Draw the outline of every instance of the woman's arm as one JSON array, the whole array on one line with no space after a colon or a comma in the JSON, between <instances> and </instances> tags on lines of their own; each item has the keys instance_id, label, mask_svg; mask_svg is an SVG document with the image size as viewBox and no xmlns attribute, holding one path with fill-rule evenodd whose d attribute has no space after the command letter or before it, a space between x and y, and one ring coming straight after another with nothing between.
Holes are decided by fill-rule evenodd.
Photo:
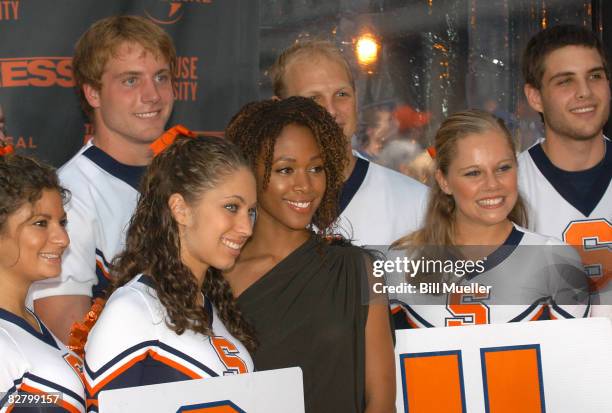
<instances>
[{"instance_id":1,"label":"woman's arm","mask_svg":"<svg viewBox=\"0 0 612 413\"><path fill-rule=\"evenodd\" d=\"M377 299L375 303L370 303L365 330L365 351L366 355L365 370L365 392L366 406L365 413L384 413L395 412L395 396L396 392L394 351L391 331L388 302L382 299Z\"/></svg>"}]
</instances>

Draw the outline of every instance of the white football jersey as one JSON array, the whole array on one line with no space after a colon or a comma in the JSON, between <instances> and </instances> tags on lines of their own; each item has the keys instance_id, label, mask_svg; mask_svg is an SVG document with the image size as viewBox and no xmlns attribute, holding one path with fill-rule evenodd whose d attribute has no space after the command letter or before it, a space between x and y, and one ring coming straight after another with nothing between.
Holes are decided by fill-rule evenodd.
<instances>
[{"instance_id":1,"label":"white football jersey","mask_svg":"<svg viewBox=\"0 0 612 413\"><path fill-rule=\"evenodd\" d=\"M608 290L608 298L601 297L612 305L612 251L612 142L606 138L606 153L603 161L603 172L594 183L586 196L581 196L563 180L563 172L554 166L542 149L541 140L519 156L519 186L527 204L531 229L539 233L554 237L576 247L582 258L587 273L594 289L602 293Z\"/></svg>"},{"instance_id":2,"label":"white football jersey","mask_svg":"<svg viewBox=\"0 0 612 413\"><path fill-rule=\"evenodd\" d=\"M66 208L68 222L67 229L71 242L63 257L61 277L35 282L30 290L30 299L34 300L48 296L65 295L86 295L94 297L101 297L108 284L108 265L124 246L126 230L137 203L139 181L146 168L141 166L131 166L120 163L95 146L90 141L69 161L59 170L58 174L62 185L71 191L71 196Z\"/></svg>"},{"instance_id":3,"label":"white football jersey","mask_svg":"<svg viewBox=\"0 0 612 413\"><path fill-rule=\"evenodd\" d=\"M85 390L82 378L82 360L66 348L45 326L34 314L40 331L38 331L22 318L1 308L0 310L0 412L22 411L19 407L25 408L23 402L28 400L22 397L28 395L44 394L50 397L44 401L39 400L28 411L46 411L43 407L60 409L52 411L84 412L86 408ZM58 404L51 404L55 399Z\"/></svg>"},{"instance_id":4,"label":"white football jersey","mask_svg":"<svg viewBox=\"0 0 612 413\"><path fill-rule=\"evenodd\" d=\"M368 161L357 156L356 165L351 175L345 183L341 193L340 206L340 213L337 231L346 238L352 240L355 245L383 246L389 245L398 239L420 228L422 224L427 203L428 187L415 180L390 169Z\"/></svg>"},{"instance_id":5,"label":"white football jersey","mask_svg":"<svg viewBox=\"0 0 612 413\"><path fill-rule=\"evenodd\" d=\"M95 400L100 391L105 390L243 373L254 371L252 359L243 344L229 333L219 318L213 305L206 299L205 304L212 321L213 338L187 329L181 336L177 334L166 325L167 312L157 297L151 277L140 275L113 293L89 335L85 350L85 375L89 396Z\"/></svg>"},{"instance_id":6,"label":"white football jersey","mask_svg":"<svg viewBox=\"0 0 612 413\"><path fill-rule=\"evenodd\" d=\"M473 272L459 279L454 285L447 283L447 287L435 287L434 283L427 283L426 276L416 285L417 293L404 292L390 296L393 306L393 317L396 328L419 328L514 322L549 319L586 317L590 310L588 283L583 271L579 257L575 250L553 238L534 233L517 226L512 231L505 243L487 257L480 272ZM442 288L448 288L452 291L443 292ZM390 285L399 283L390 281Z\"/></svg>"}]
</instances>

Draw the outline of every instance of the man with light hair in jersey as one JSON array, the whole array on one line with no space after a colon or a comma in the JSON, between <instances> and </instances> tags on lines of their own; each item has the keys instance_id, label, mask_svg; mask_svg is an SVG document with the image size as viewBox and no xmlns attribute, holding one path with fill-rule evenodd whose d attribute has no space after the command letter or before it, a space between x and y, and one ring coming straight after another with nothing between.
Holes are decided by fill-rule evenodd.
<instances>
[{"instance_id":1,"label":"man with light hair in jersey","mask_svg":"<svg viewBox=\"0 0 612 413\"><path fill-rule=\"evenodd\" d=\"M531 227L534 231L561 239L577 248L580 253L593 290L598 292L600 305L593 306L592 315L605 315L612 317L612 162L612 142L603 135L603 128L609 118L610 100L609 67L602 44L595 34L585 28L571 25L559 25L543 30L530 39L523 56L522 69L525 82L524 91L530 107L540 113L544 122L545 136L519 156L519 184L528 206Z\"/></svg>"},{"instance_id":2,"label":"man with light hair in jersey","mask_svg":"<svg viewBox=\"0 0 612 413\"><path fill-rule=\"evenodd\" d=\"M76 45L73 61L73 72L82 107L94 124L93 138L70 160L58 171L62 184L73 194L67 207L68 227L71 244L64 257L61 277L34 284L30 291L35 310L58 338L67 343L71 326L76 321L81 321L91 305L92 297L102 297L110 280L107 269L114 256L123 249L126 228L136 206L140 178L153 155L149 145L162 134L174 106L173 77L176 65L176 52L170 36L163 30L145 18L137 16L113 16L96 22L82 35Z\"/></svg>"},{"instance_id":3,"label":"man with light hair in jersey","mask_svg":"<svg viewBox=\"0 0 612 413\"><path fill-rule=\"evenodd\" d=\"M275 96L282 99L291 96L301 96L311 98L320 105L326 108L343 130L346 140L346 149L349 161L344 170L345 181L341 194L338 228L343 235L359 245L388 245L406 233L416 230L421 224L427 196L427 187L413 179L399 173L356 156L352 150L351 141L357 126L357 98L354 80L348 63L340 51L329 41L307 41L297 43L282 52L270 70Z\"/></svg>"}]
</instances>

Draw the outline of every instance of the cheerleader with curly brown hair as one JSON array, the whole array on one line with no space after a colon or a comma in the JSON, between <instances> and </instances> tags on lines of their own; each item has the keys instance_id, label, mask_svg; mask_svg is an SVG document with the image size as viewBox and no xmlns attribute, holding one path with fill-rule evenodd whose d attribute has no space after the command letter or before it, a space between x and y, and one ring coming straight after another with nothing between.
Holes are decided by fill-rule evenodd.
<instances>
[{"instance_id":1,"label":"cheerleader with curly brown hair","mask_svg":"<svg viewBox=\"0 0 612 413\"><path fill-rule=\"evenodd\" d=\"M328 112L310 99L293 97L283 100L271 100L246 105L232 120L226 131L227 138L236 143L252 165L257 181L258 215L252 238L246 245L235 267L225 273L242 311L255 328L259 346L253 355L256 368L260 370L299 366L303 371L306 412L393 412L395 390L393 348L386 300L369 301L369 254L345 241L330 241L338 214L338 203L343 180L343 170L347 161L342 132Z\"/></svg>"},{"instance_id":2,"label":"cheerleader with curly brown hair","mask_svg":"<svg viewBox=\"0 0 612 413\"><path fill-rule=\"evenodd\" d=\"M243 246L252 233L256 199L255 180L248 164L232 144L220 138L194 138L179 136L173 143L154 159L141 183L141 196L127 232L126 248L113 263L113 286L107 303L89 336L85 349L85 367L88 390L94 402L100 391L112 389L252 372L253 366L249 352L254 349L254 339L236 306L229 287L220 272L233 266Z\"/></svg>"}]
</instances>

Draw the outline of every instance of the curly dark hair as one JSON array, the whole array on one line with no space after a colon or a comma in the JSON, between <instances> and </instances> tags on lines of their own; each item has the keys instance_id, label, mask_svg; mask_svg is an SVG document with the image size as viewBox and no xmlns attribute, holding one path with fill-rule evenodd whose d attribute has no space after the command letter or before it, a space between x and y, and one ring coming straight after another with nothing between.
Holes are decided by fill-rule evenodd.
<instances>
[{"instance_id":1,"label":"curly dark hair","mask_svg":"<svg viewBox=\"0 0 612 413\"><path fill-rule=\"evenodd\" d=\"M41 198L43 190L55 190L59 192L64 203L69 199L69 191L61 186L54 168L33 158L12 153L4 156L0 156L0 232L4 231L5 224L8 217L22 206L27 203L33 204ZM0 141L0 148L5 145Z\"/></svg>"},{"instance_id":2,"label":"curly dark hair","mask_svg":"<svg viewBox=\"0 0 612 413\"><path fill-rule=\"evenodd\" d=\"M327 111L311 99L300 97L290 97L282 100L268 100L250 103L244 106L231 120L225 131L226 137L238 146L255 172L258 162L263 162L265 168L263 188L267 187L270 179L274 148L277 139L287 125L298 125L308 128L315 138L323 159L323 166L326 173L326 189L320 205L314 215L311 223L319 229L321 236L333 233L333 225L338 216L338 201L343 182L343 171L348 161L346 154L345 139L342 130Z\"/></svg>"},{"instance_id":3,"label":"curly dark hair","mask_svg":"<svg viewBox=\"0 0 612 413\"><path fill-rule=\"evenodd\" d=\"M198 289L196 279L191 271L181 260L181 246L178 226L167 203L171 195L176 193L182 195L188 204L194 204L206 191L215 187L221 180L240 168L249 166L236 147L226 140L219 138L190 138L180 135L173 144L153 159L141 183L141 196L127 232L126 248L112 263L113 283L107 295L142 272L152 277L155 290L168 315L167 326L180 335L187 329L206 335L213 335L209 321L209 317L203 306L197 304ZM230 287L218 269L210 267L207 271L201 291L215 305L224 324L230 333L244 344L252 352L256 346L253 331L236 306Z\"/></svg>"}]
</instances>

